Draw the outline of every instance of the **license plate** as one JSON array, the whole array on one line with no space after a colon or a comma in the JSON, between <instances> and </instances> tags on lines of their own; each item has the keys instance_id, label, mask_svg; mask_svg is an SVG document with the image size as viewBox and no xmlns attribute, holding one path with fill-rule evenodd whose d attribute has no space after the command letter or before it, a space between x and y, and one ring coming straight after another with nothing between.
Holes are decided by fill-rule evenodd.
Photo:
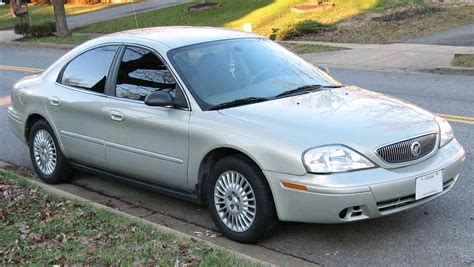
<instances>
[{"instance_id":1,"label":"license plate","mask_svg":"<svg viewBox=\"0 0 474 267\"><path fill-rule=\"evenodd\" d=\"M442 179L442 172L441 170L434 173L420 177L416 179L416 190L415 199L418 200L432 195L440 192L443 190Z\"/></svg>"}]
</instances>

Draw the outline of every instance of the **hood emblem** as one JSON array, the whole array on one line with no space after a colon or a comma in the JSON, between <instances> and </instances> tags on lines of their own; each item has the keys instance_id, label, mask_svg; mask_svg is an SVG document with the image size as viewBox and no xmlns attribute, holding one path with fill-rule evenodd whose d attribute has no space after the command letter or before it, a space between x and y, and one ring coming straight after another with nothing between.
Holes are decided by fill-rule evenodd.
<instances>
[{"instance_id":1,"label":"hood emblem","mask_svg":"<svg viewBox=\"0 0 474 267\"><path fill-rule=\"evenodd\" d=\"M413 142L410 147L412 155L415 157L419 156L421 153L421 146L419 142Z\"/></svg>"}]
</instances>

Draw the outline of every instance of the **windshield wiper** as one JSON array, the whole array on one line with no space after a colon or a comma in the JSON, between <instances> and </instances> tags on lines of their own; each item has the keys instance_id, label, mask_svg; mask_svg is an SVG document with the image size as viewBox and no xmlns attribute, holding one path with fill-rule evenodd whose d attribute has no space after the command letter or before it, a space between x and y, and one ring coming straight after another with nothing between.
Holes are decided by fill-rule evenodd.
<instances>
[{"instance_id":1,"label":"windshield wiper","mask_svg":"<svg viewBox=\"0 0 474 267\"><path fill-rule=\"evenodd\" d=\"M232 101L226 102L212 106L207 110L217 110L222 109L239 106L247 104L262 102L269 100L269 98L261 97L245 97L247 98L237 99Z\"/></svg>"},{"instance_id":2,"label":"windshield wiper","mask_svg":"<svg viewBox=\"0 0 474 267\"><path fill-rule=\"evenodd\" d=\"M298 87L294 89L289 90L281 93L275 96L277 98L302 93L306 93L314 91L316 91L329 88L339 88L344 86L342 85L324 85L316 84L314 85L306 85Z\"/></svg>"}]
</instances>

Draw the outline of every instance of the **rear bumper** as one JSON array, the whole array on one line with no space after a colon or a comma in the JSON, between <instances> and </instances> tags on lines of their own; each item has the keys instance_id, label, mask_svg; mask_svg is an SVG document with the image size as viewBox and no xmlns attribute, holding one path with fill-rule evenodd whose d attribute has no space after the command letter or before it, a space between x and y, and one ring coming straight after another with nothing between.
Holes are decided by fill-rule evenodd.
<instances>
[{"instance_id":1,"label":"rear bumper","mask_svg":"<svg viewBox=\"0 0 474 267\"><path fill-rule=\"evenodd\" d=\"M454 139L430 158L417 164L401 168L393 169L376 168L372 169L328 175L321 175L307 174L303 176L296 176L268 171L264 172L270 184L280 221L293 221L315 223L340 223L378 217L402 211L427 202L444 194L453 188L458 179L465 156L465 152L461 145ZM415 181L418 177L441 170L443 175L443 191L439 193L419 200L415 200ZM288 182L306 186L306 191L286 188L281 182Z\"/></svg>"},{"instance_id":2,"label":"rear bumper","mask_svg":"<svg viewBox=\"0 0 474 267\"><path fill-rule=\"evenodd\" d=\"M24 133L25 133L24 128L25 130L25 121L23 117L17 112L14 110L12 106L9 106L7 112L11 131L24 143L26 143L26 139Z\"/></svg>"}]
</instances>

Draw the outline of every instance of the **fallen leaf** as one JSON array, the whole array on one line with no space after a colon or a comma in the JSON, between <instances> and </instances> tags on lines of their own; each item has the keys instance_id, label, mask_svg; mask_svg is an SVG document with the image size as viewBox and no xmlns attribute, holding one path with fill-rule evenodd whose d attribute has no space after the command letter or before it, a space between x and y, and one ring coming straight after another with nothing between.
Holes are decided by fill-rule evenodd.
<instances>
[{"instance_id":1,"label":"fallen leaf","mask_svg":"<svg viewBox=\"0 0 474 267\"><path fill-rule=\"evenodd\" d=\"M187 241L186 240L182 240L178 245L178 248L180 252L182 252L188 249L189 245Z\"/></svg>"}]
</instances>

